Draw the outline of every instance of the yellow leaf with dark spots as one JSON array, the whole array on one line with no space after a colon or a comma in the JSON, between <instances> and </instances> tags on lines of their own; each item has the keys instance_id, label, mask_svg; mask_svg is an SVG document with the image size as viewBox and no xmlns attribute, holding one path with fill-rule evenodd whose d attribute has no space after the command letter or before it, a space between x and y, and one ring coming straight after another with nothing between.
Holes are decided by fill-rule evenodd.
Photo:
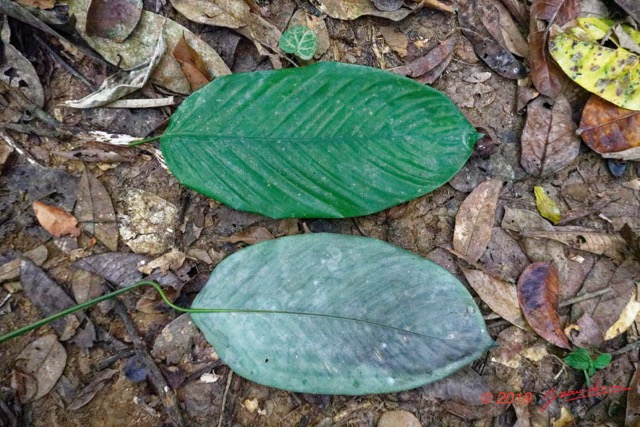
<instances>
[{"instance_id":1,"label":"yellow leaf with dark spots","mask_svg":"<svg viewBox=\"0 0 640 427\"><path fill-rule=\"evenodd\" d=\"M602 46L596 42L580 40L569 34L561 33L551 38L549 46L551 55L565 73L580 86L620 107L633 110L640 110L640 57L622 48L614 49Z\"/></svg>"}]
</instances>

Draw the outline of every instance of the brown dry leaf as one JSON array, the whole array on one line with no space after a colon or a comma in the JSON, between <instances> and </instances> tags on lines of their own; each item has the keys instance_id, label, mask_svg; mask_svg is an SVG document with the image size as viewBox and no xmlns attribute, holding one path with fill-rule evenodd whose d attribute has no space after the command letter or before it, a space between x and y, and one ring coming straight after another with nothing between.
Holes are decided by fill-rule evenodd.
<instances>
[{"instance_id":1,"label":"brown dry leaf","mask_svg":"<svg viewBox=\"0 0 640 427\"><path fill-rule=\"evenodd\" d=\"M426 55L415 60L408 64L398 67L390 69L389 71L405 76L416 78L423 83L430 84L434 82L439 77L450 62L453 57L454 48L457 42L457 36L454 35L438 44L435 48L429 51Z\"/></svg>"},{"instance_id":2,"label":"brown dry leaf","mask_svg":"<svg viewBox=\"0 0 640 427\"><path fill-rule=\"evenodd\" d=\"M279 52L278 43L282 34L276 27L252 12L248 4L243 0L170 0L175 9L191 21L207 25L227 27L233 29L253 42L260 53L270 58L274 68L282 68L275 52Z\"/></svg>"},{"instance_id":3,"label":"brown dry leaf","mask_svg":"<svg viewBox=\"0 0 640 427\"><path fill-rule=\"evenodd\" d=\"M139 271L149 276L155 268L159 269L162 274L166 273L170 270L176 270L182 266L187 256L182 252L176 249L172 249L172 250L138 268Z\"/></svg>"},{"instance_id":4,"label":"brown dry leaf","mask_svg":"<svg viewBox=\"0 0 640 427\"><path fill-rule=\"evenodd\" d=\"M221 239L222 242L226 242L235 243L243 242L251 245L265 240L269 240L274 239L273 235L267 228L260 226L255 227L251 227L236 233L228 237Z\"/></svg>"},{"instance_id":5,"label":"brown dry leaf","mask_svg":"<svg viewBox=\"0 0 640 427\"><path fill-rule=\"evenodd\" d=\"M189 82L192 93L208 83L212 80L204 62L200 56L188 43L183 35L182 37L174 49L172 54L179 63L185 76Z\"/></svg>"},{"instance_id":6,"label":"brown dry leaf","mask_svg":"<svg viewBox=\"0 0 640 427\"><path fill-rule=\"evenodd\" d=\"M335 19L348 20L353 20L365 15L369 15L381 17L396 21L400 21L410 14L413 10L405 7L392 11L382 11L376 8L370 0L314 0L313 2L316 7L324 13Z\"/></svg>"},{"instance_id":7,"label":"brown dry leaf","mask_svg":"<svg viewBox=\"0 0 640 427\"><path fill-rule=\"evenodd\" d=\"M531 261L544 261L553 260L559 272L560 280L563 285L560 290L560 299L573 297L582 285L585 278L595 263L595 255L583 252L578 255L574 250L563 244L554 240L530 237L524 237L519 240L523 249ZM521 236L526 233L535 232L553 232L554 230L567 231L566 227L554 227L547 221L534 212L525 210L506 207L504 217L501 225L503 229L517 232Z\"/></svg>"},{"instance_id":8,"label":"brown dry leaf","mask_svg":"<svg viewBox=\"0 0 640 427\"><path fill-rule=\"evenodd\" d=\"M20 279L26 297L46 316L53 315L76 304L57 283L52 280L44 271L28 260L22 260ZM95 338L95 330L91 321L81 311L52 322L51 325L63 341L73 338L73 341L83 348L91 347ZM81 321L83 324L80 328Z\"/></svg>"},{"instance_id":9,"label":"brown dry leaf","mask_svg":"<svg viewBox=\"0 0 640 427\"><path fill-rule=\"evenodd\" d=\"M544 176L555 172L567 166L577 157L581 143L575 134L575 125L572 119L572 110L570 104L564 96L560 96L553 101L545 97L539 97L530 103L527 109L527 118L521 139L522 145L521 164L528 173L535 176Z\"/></svg>"},{"instance_id":10,"label":"brown dry leaf","mask_svg":"<svg viewBox=\"0 0 640 427\"><path fill-rule=\"evenodd\" d=\"M520 277L518 284L518 297L521 308L528 323L542 338L559 347L567 349L572 348L561 326L558 311L558 291L559 285L558 272L555 264L548 262L536 262L527 267Z\"/></svg>"},{"instance_id":11,"label":"brown dry leaf","mask_svg":"<svg viewBox=\"0 0 640 427\"><path fill-rule=\"evenodd\" d=\"M640 23L640 3L636 0L615 0L616 3L621 7L638 23Z\"/></svg>"},{"instance_id":12,"label":"brown dry leaf","mask_svg":"<svg viewBox=\"0 0 640 427\"><path fill-rule=\"evenodd\" d=\"M621 108L593 94L584 108L578 132L585 143L592 149L600 154L623 151L635 147L640 147L640 112Z\"/></svg>"},{"instance_id":13,"label":"brown dry leaf","mask_svg":"<svg viewBox=\"0 0 640 427\"><path fill-rule=\"evenodd\" d=\"M512 285L505 281L478 270L473 270L461 268L467 280L471 286L485 303L496 313L506 320L523 329L528 330L529 328L523 317L518 300L518 295L516 286Z\"/></svg>"},{"instance_id":14,"label":"brown dry leaf","mask_svg":"<svg viewBox=\"0 0 640 427\"><path fill-rule=\"evenodd\" d=\"M54 6L55 8L56 0L16 0L16 3L26 6L41 9L52 9Z\"/></svg>"},{"instance_id":15,"label":"brown dry leaf","mask_svg":"<svg viewBox=\"0 0 640 427\"><path fill-rule=\"evenodd\" d=\"M66 365L67 358L67 354L64 348L59 342L55 334L49 334L38 339L29 344L20 354L16 360L12 373L11 384L12 382L12 388L17 389L22 403L30 402L41 398L50 392L62 374Z\"/></svg>"},{"instance_id":16,"label":"brown dry leaf","mask_svg":"<svg viewBox=\"0 0 640 427\"><path fill-rule=\"evenodd\" d=\"M0 266L0 283L19 278L20 274L20 267L22 258L19 256L14 259ZM40 266L47 260L48 254L48 250L43 244L33 249L22 254L22 257L26 258L33 262L35 265Z\"/></svg>"},{"instance_id":17,"label":"brown dry leaf","mask_svg":"<svg viewBox=\"0 0 640 427\"><path fill-rule=\"evenodd\" d=\"M60 237L65 235L69 235L73 237L77 237L81 235L81 230L78 226L78 220L72 215L58 208L39 201L34 201L32 205L34 211L37 219L41 226L49 233L55 237Z\"/></svg>"},{"instance_id":18,"label":"brown dry leaf","mask_svg":"<svg viewBox=\"0 0 640 427\"><path fill-rule=\"evenodd\" d=\"M623 260L626 256L625 252L626 244L624 240L619 234L613 233L612 234L594 231L578 227L555 227L553 231L526 231L522 233L522 237L527 237L551 239L572 247L599 255L604 255L611 258L619 260Z\"/></svg>"},{"instance_id":19,"label":"brown dry leaf","mask_svg":"<svg viewBox=\"0 0 640 427\"><path fill-rule=\"evenodd\" d=\"M630 389L627 393L625 425L627 427L636 427L640 426L640 366L639 364L634 373L629 386Z\"/></svg>"},{"instance_id":20,"label":"brown dry leaf","mask_svg":"<svg viewBox=\"0 0 640 427\"><path fill-rule=\"evenodd\" d=\"M634 291L628 303L620 314L618 320L604 333L604 341L610 340L620 335L628 330L630 326L634 323L640 311L640 302L637 301L637 293Z\"/></svg>"},{"instance_id":21,"label":"brown dry leaf","mask_svg":"<svg viewBox=\"0 0 640 427\"><path fill-rule=\"evenodd\" d=\"M501 0L504 5L509 12L516 20L522 27L528 27L530 21L530 17L528 9L526 4L526 0Z\"/></svg>"},{"instance_id":22,"label":"brown dry leaf","mask_svg":"<svg viewBox=\"0 0 640 427\"><path fill-rule=\"evenodd\" d=\"M217 53L208 44L184 27L173 21L155 13L143 10L140 20L132 34L122 43L99 37L92 37L85 34L86 18L88 7L88 0L74 0L69 6L70 12L76 17L76 28L88 44L105 58L109 62L123 68L131 68L146 61L151 58L161 34L168 47L151 75L151 81L176 93L190 94L190 85L183 73L179 64L171 54L181 37L185 37L190 45L201 55L211 76L217 77L231 73L228 67Z\"/></svg>"},{"instance_id":23,"label":"brown dry leaf","mask_svg":"<svg viewBox=\"0 0 640 427\"><path fill-rule=\"evenodd\" d=\"M29 101L42 108L44 105L44 93L43 88L36 71L31 62L24 57L22 53L10 44L11 34L7 18L5 15L4 24L0 18L0 37L3 44L3 57L0 61L0 81L3 81L12 87L19 89ZM5 103L2 109L7 108Z\"/></svg>"},{"instance_id":24,"label":"brown dry leaf","mask_svg":"<svg viewBox=\"0 0 640 427\"><path fill-rule=\"evenodd\" d=\"M635 261L627 261L618 267L613 261L602 257L594 266L585 280L580 294L592 293L605 289L611 289L609 292L597 298L592 298L573 305L571 315L571 319L577 319L574 323L583 326L587 326L588 336L579 335L573 340L583 346L592 346L601 344L605 335L620 319L621 315L628 306L631 299L636 300L636 286L634 280L639 267ZM582 320L588 315L591 319Z\"/></svg>"},{"instance_id":25,"label":"brown dry leaf","mask_svg":"<svg viewBox=\"0 0 640 427\"><path fill-rule=\"evenodd\" d=\"M518 26L510 13L504 5L497 0L491 0L493 6L498 11L499 17L498 24L499 30L505 43L505 47L512 53L523 58L528 58L528 51L529 49L527 41L518 28Z\"/></svg>"},{"instance_id":26,"label":"brown dry leaf","mask_svg":"<svg viewBox=\"0 0 640 427\"><path fill-rule=\"evenodd\" d=\"M456 217L453 241L454 250L463 255L465 260L472 263L477 261L483 254L491 238L491 232L494 220L498 198L502 187L502 181L497 178L493 178L482 183L468 195L461 205Z\"/></svg>"},{"instance_id":27,"label":"brown dry leaf","mask_svg":"<svg viewBox=\"0 0 640 427\"><path fill-rule=\"evenodd\" d=\"M165 326L155 340L151 354L157 359L165 361L171 365L177 364L184 358L189 358L193 344L201 333L192 322L189 314L183 314Z\"/></svg>"},{"instance_id":28,"label":"brown dry leaf","mask_svg":"<svg viewBox=\"0 0 640 427\"><path fill-rule=\"evenodd\" d=\"M79 185L77 202L75 208L75 214L78 220L83 223L84 230L105 245L105 247L111 251L117 251L118 235L118 230L115 211L111 200L105 188L96 177L85 170L81 178Z\"/></svg>"},{"instance_id":29,"label":"brown dry leaf","mask_svg":"<svg viewBox=\"0 0 640 427\"><path fill-rule=\"evenodd\" d=\"M375 7L382 11L392 11L400 9L402 7L404 0L372 0Z\"/></svg>"},{"instance_id":30,"label":"brown dry leaf","mask_svg":"<svg viewBox=\"0 0 640 427\"><path fill-rule=\"evenodd\" d=\"M402 32L397 30L391 26L384 26L380 28L380 32L385 41L387 45L401 57L407 56L408 50L408 45L409 41L407 36Z\"/></svg>"},{"instance_id":31,"label":"brown dry leaf","mask_svg":"<svg viewBox=\"0 0 640 427\"><path fill-rule=\"evenodd\" d=\"M123 42L133 31L139 22L142 12L143 7L142 0L92 0L87 12L86 29L86 35L107 38L119 43Z\"/></svg>"},{"instance_id":32,"label":"brown dry leaf","mask_svg":"<svg viewBox=\"0 0 640 427\"><path fill-rule=\"evenodd\" d=\"M120 371L116 369L106 369L96 374L91 382L78 393L69 404L66 409L73 411L78 409L89 403L102 388L104 388L107 383L113 376Z\"/></svg>"},{"instance_id":33,"label":"brown dry leaf","mask_svg":"<svg viewBox=\"0 0 640 427\"><path fill-rule=\"evenodd\" d=\"M509 50L503 36L503 31L500 24L500 14L496 6L487 2L491 0L460 0L458 18L463 33L472 44L476 53L489 67L502 76L509 79L518 79L526 75L526 69L523 63L516 58Z\"/></svg>"},{"instance_id":34,"label":"brown dry leaf","mask_svg":"<svg viewBox=\"0 0 640 427\"><path fill-rule=\"evenodd\" d=\"M529 63L531 67L531 75L534 85L538 91L544 95L551 97L557 96L570 81L566 75L551 58L548 50L549 30L553 24L561 26L577 17L580 9L580 0L534 0L531 6L530 13L529 54L530 52Z\"/></svg>"}]
</instances>

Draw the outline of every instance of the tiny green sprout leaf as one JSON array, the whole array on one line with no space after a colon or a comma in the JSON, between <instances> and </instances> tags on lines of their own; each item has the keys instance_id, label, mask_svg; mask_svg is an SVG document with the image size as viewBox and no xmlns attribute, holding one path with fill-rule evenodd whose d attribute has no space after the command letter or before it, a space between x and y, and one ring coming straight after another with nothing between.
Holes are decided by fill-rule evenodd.
<instances>
[{"instance_id":1,"label":"tiny green sprout leaf","mask_svg":"<svg viewBox=\"0 0 640 427\"><path fill-rule=\"evenodd\" d=\"M595 367L598 369L602 369L606 367L611 363L612 357L610 354L604 353L597 357L595 361Z\"/></svg>"},{"instance_id":2,"label":"tiny green sprout leaf","mask_svg":"<svg viewBox=\"0 0 640 427\"><path fill-rule=\"evenodd\" d=\"M225 313L191 313L191 318L222 359L240 376L267 386L304 393L353 395L394 392L413 388L441 379L475 360L494 345L477 306L464 286L443 268L421 257L376 239L334 234L307 234L264 241L237 252L221 262L193 303L192 308L225 307Z\"/></svg>"},{"instance_id":3,"label":"tiny green sprout leaf","mask_svg":"<svg viewBox=\"0 0 640 427\"><path fill-rule=\"evenodd\" d=\"M564 361L571 367L575 369L582 370L588 370L592 363L592 359L586 349L580 348L575 349L577 350L572 351L569 355L564 358Z\"/></svg>"},{"instance_id":4,"label":"tiny green sprout leaf","mask_svg":"<svg viewBox=\"0 0 640 427\"><path fill-rule=\"evenodd\" d=\"M316 52L317 48L317 37L314 31L304 26L294 26L283 33L279 42L279 47L284 51L288 53L294 54L304 60L308 60L312 59Z\"/></svg>"},{"instance_id":5,"label":"tiny green sprout leaf","mask_svg":"<svg viewBox=\"0 0 640 427\"><path fill-rule=\"evenodd\" d=\"M591 385L590 377L594 375L597 370L605 368L610 364L612 357L610 354L604 353L600 355L594 360L586 349L578 348L564 358L564 362L574 369L583 370L587 384Z\"/></svg>"}]
</instances>

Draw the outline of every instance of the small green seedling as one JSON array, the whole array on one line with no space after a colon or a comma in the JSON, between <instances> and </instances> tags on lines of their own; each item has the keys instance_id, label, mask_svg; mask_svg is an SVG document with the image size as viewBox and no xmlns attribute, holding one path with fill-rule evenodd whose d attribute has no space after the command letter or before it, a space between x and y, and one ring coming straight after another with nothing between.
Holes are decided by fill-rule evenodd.
<instances>
[{"instance_id":1,"label":"small green seedling","mask_svg":"<svg viewBox=\"0 0 640 427\"><path fill-rule=\"evenodd\" d=\"M570 367L583 371L586 379L587 385L591 385L590 377L594 375L597 370L603 369L609 365L612 359L612 355L605 353L601 354L595 359L593 359L587 350L582 348L578 348L571 352L564 360Z\"/></svg>"},{"instance_id":2,"label":"small green seedling","mask_svg":"<svg viewBox=\"0 0 640 427\"><path fill-rule=\"evenodd\" d=\"M279 47L285 52L293 54L304 60L311 60L317 51L317 37L314 31L304 26L294 26L283 33L279 41Z\"/></svg>"}]
</instances>

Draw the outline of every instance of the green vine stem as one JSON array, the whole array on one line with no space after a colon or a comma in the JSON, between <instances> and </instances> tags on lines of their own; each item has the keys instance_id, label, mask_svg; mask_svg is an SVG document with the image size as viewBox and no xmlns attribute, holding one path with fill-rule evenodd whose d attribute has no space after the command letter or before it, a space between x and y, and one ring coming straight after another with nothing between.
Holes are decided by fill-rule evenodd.
<instances>
[{"instance_id":1,"label":"green vine stem","mask_svg":"<svg viewBox=\"0 0 640 427\"><path fill-rule=\"evenodd\" d=\"M150 281L140 281L128 287L120 289L83 303L68 308L55 314L13 331L0 337L0 344L22 335L54 321L64 317L77 311L91 307L103 301L113 298L142 286L151 286L155 288L167 305L177 311L185 313L211 313L227 311L223 309L190 309L181 307L176 305L171 302L158 283Z\"/></svg>"},{"instance_id":2,"label":"green vine stem","mask_svg":"<svg viewBox=\"0 0 640 427\"><path fill-rule=\"evenodd\" d=\"M152 137L136 141L132 142L128 144L128 147L133 147L141 145L149 142L153 142L159 140L160 138L160 136L155 136L157 137Z\"/></svg>"}]
</instances>

